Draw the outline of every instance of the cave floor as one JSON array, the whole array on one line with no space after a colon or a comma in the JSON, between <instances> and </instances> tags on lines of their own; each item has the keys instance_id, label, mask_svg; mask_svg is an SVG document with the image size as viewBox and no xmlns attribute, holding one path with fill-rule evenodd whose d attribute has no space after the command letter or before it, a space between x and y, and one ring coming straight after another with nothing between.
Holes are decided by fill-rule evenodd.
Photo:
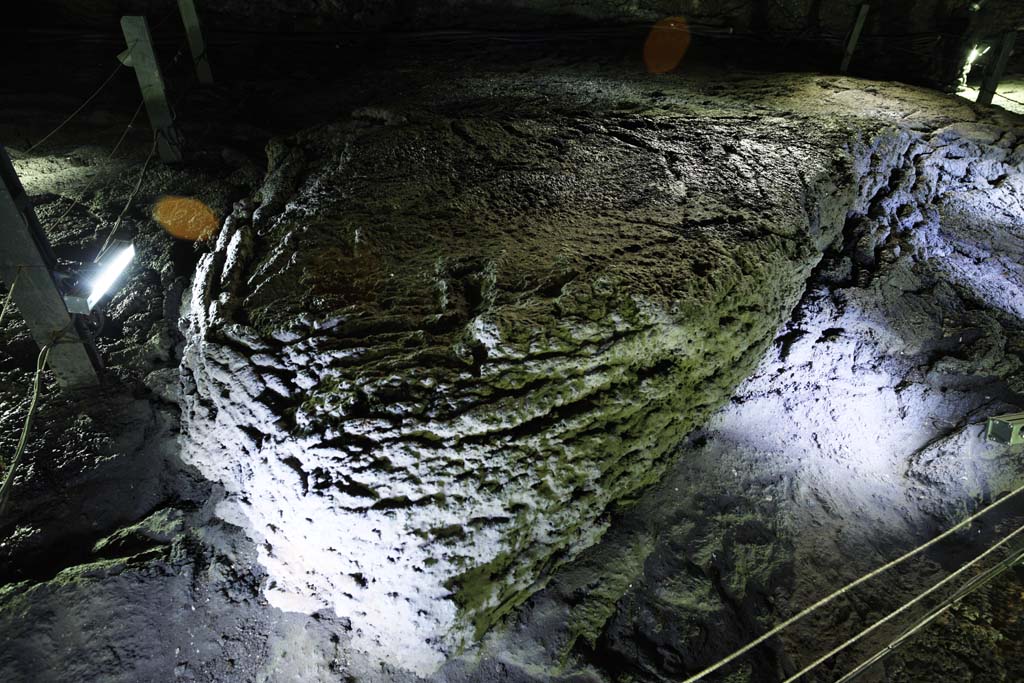
<instances>
[{"instance_id":1,"label":"cave floor","mask_svg":"<svg viewBox=\"0 0 1024 683\"><path fill-rule=\"evenodd\" d=\"M932 235L881 237L853 221L812 272L802 297L753 373L712 417L678 446L677 461L659 483L614 508L602 540L543 579L544 586L484 638L483 644L451 659L432 681L675 681L831 590L943 530L979 504L1019 484L1024 474L1019 452L983 442L983 420L1019 406L1021 348L1020 272L985 250L994 241L1012 260L1024 233L1018 193L1007 221L986 223L982 208ZM416 680L415 676L348 653L348 616L286 614L266 604L260 592L267 579L249 539L214 513L218 490L179 460L177 367L182 355L177 306L203 246L174 242L148 220L148 206L163 193L199 196L221 215L260 185L266 140L361 111L371 119L423 108L442 116L541 116L557 111L583 119L608 111L649 116L771 117L801 126L841 118L853 127L890 126L933 141L943 130L986 150L999 145L991 131L1021 130L1022 119L916 88L826 75L728 72L705 66L658 78L615 56L601 63L556 53L530 63L469 63L463 58L383 67L364 52L325 88L321 76L334 62L273 82L243 83L192 93L179 109L185 133L201 151L193 165L151 172L129 217L142 244L141 266L112 304L102 348L118 379L105 408L67 407L48 391L33 451L62 454L52 467L34 457L20 488L33 499L18 507L0 558L0 631L13 646L0 653L0 678L7 680L345 680ZM60 254L73 259L87 252L121 209L149 147L144 125L127 137L122 157L106 157L135 106L130 83L123 82L40 151L24 152L78 100L11 81L0 91L0 132ZM1021 576L1015 573L973 599L866 676L865 681L1021 680ZM720 680L776 682L958 566L1024 512L1009 505L1004 513L793 629ZM7 321L0 358L2 449L9 450L34 353L19 321ZM832 680L887 640L892 630L828 662L818 680ZM99 59L82 82L102 79ZM1001 294L989 281L1004 276ZM1015 193L1020 181L1001 181Z\"/></svg>"},{"instance_id":2,"label":"cave floor","mask_svg":"<svg viewBox=\"0 0 1024 683\"><path fill-rule=\"evenodd\" d=\"M1024 114L1024 76L1017 74L1009 74L1000 84L996 91L993 104L1018 114ZM968 87L962 88L959 94L972 101L976 100L979 93L978 87Z\"/></svg>"}]
</instances>

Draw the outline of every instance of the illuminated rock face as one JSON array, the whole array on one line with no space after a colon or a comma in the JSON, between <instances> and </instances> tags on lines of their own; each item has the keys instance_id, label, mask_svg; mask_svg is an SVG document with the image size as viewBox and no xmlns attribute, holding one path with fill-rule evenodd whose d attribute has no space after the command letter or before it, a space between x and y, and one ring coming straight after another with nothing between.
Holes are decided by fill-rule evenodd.
<instances>
[{"instance_id":1,"label":"illuminated rock face","mask_svg":"<svg viewBox=\"0 0 1024 683\"><path fill-rule=\"evenodd\" d=\"M983 177L1004 184L1018 182L1004 171L1019 160L1019 148L995 126L914 122L924 132L821 115L812 118L613 114L543 118L397 113L367 109L350 121L271 146L271 167L255 207L240 206L197 271L187 318L186 459L228 490L219 514L245 527L260 546L272 605L306 613L328 607L352 621L354 644L389 665L427 673L535 592L552 570L595 542L606 529L608 513L660 478L672 461L672 449L746 378L802 294L810 272L846 228L857 237L852 271L886 253L895 234L924 253L935 249L936 209L949 222L977 211L980 192L965 209L964 178ZM951 277L972 279L970 259L946 258ZM1013 193L990 193L994 211L1014 213ZM992 290L989 303L1017 316L1016 303Z\"/></svg>"},{"instance_id":2,"label":"illuminated rock face","mask_svg":"<svg viewBox=\"0 0 1024 683\"><path fill-rule=\"evenodd\" d=\"M809 129L781 118L754 123L723 119L610 115L602 119L421 118L415 122L377 112L372 120L324 129L272 147L272 164L255 213L240 206L201 265L193 287L187 348L186 458L228 490L220 514L250 530L272 579L266 591L276 607L310 612L327 606L352 619L356 644L392 664L425 673L532 593L549 570L600 537L610 508L660 478L672 446L724 400L757 361L798 298L810 269L840 230L856 188L835 185L834 178L852 178L842 130Z\"/></svg>"}]
</instances>

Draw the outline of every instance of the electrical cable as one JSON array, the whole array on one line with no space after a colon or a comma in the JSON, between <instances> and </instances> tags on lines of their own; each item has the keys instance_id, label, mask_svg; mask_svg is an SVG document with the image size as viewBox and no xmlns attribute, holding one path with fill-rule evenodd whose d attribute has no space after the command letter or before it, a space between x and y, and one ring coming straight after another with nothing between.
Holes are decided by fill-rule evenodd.
<instances>
[{"instance_id":1,"label":"electrical cable","mask_svg":"<svg viewBox=\"0 0 1024 683\"><path fill-rule=\"evenodd\" d=\"M825 605L875 577L932 547L1024 491L1024 484L1001 498L963 520L939 535L825 596L793 616L788 618L765 633L732 653L684 680L683 683L693 683L733 661Z\"/></svg>"},{"instance_id":2,"label":"electrical cable","mask_svg":"<svg viewBox=\"0 0 1024 683\"><path fill-rule=\"evenodd\" d=\"M9 309L13 297L14 291L20 277L23 268L19 266L14 279L5 298L2 309L0 309L0 323L1 325Z\"/></svg>"},{"instance_id":3,"label":"electrical cable","mask_svg":"<svg viewBox=\"0 0 1024 683\"><path fill-rule=\"evenodd\" d=\"M32 397L15 453L5 475L3 482L0 486L0 516L4 513L9 497L15 474L18 468L27 445L32 423L36 410L40 394L42 374L46 365L51 346L47 345L42 347L38 356L33 385Z\"/></svg>"},{"instance_id":4,"label":"electrical cable","mask_svg":"<svg viewBox=\"0 0 1024 683\"><path fill-rule=\"evenodd\" d=\"M111 73L95 91L70 115L52 131L28 149L25 154L30 154L54 135L65 127L69 123L97 97L115 77L123 66L120 61Z\"/></svg>"},{"instance_id":5,"label":"electrical cable","mask_svg":"<svg viewBox=\"0 0 1024 683\"><path fill-rule=\"evenodd\" d=\"M988 549L915 597L872 624L830 651L815 660L796 673L786 679L782 683L792 683L824 662L871 633L912 607L931 594L953 581L970 568L987 557L1017 536L1024 532L1024 526L1021 526Z\"/></svg>"},{"instance_id":6,"label":"electrical cable","mask_svg":"<svg viewBox=\"0 0 1024 683\"><path fill-rule=\"evenodd\" d=\"M105 253L121 226L124 217L130 208L141 187L149 166L157 150L158 142L158 135L154 133L153 142L150 151L144 163L135 186L128 198L124 207L116 219L114 224L94 260L94 263L99 261Z\"/></svg>"},{"instance_id":7,"label":"electrical cable","mask_svg":"<svg viewBox=\"0 0 1024 683\"><path fill-rule=\"evenodd\" d=\"M1024 548L1021 548L1004 560L981 574L974 577L952 595L929 612L920 620L906 629L883 649L878 651L842 677L835 683L848 683L857 677L876 663L888 656L912 637L929 625L940 616L948 611L964 598L989 584L996 578L1024 559Z\"/></svg>"}]
</instances>

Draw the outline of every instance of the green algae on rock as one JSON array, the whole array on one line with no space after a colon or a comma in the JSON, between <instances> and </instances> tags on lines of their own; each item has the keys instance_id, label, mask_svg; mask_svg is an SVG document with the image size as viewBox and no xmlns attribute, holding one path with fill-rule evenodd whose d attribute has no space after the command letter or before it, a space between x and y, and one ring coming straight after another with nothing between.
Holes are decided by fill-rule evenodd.
<instances>
[{"instance_id":1,"label":"green algae on rock","mask_svg":"<svg viewBox=\"0 0 1024 683\"><path fill-rule=\"evenodd\" d=\"M309 611L329 607L356 619L358 645L392 662L424 673L482 633L542 585L546 574L601 537L610 507L659 479L677 442L723 402L757 362L798 299L823 247L835 238L856 195L846 127L788 119L613 113L602 116L508 117L467 113L458 119L421 112L327 126L278 143L260 208L240 206L194 280L187 365L195 388L187 396L188 460L229 490L223 514L251 529L273 581L267 593L278 607Z\"/></svg>"}]
</instances>

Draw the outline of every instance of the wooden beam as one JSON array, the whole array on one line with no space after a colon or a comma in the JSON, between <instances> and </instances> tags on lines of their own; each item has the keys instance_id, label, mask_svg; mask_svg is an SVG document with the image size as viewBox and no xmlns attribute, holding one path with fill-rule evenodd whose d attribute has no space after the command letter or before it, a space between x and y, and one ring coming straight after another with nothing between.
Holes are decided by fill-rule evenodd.
<instances>
[{"instance_id":1,"label":"wooden beam","mask_svg":"<svg viewBox=\"0 0 1024 683\"><path fill-rule=\"evenodd\" d=\"M185 29L198 80L203 85L213 85L213 78L207 55L207 50L194 0L178 0L179 9Z\"/></svg>"},{"instance_id":2,"label":"wooden beam","mask_svg":"<svg viewBox=\"0 0 1024 683\"><path fill-rule=\"evenodd\" d=\"M56 259L5 148L0 145L0 244L0 276L8 287L14 286L13 299L29 328L31 335L39 346L50 345L49 364L62 388L72 390L99 385L100 361L81 320L68 312L61 292L53 275Z\"/></svg>"},{"instance_id":3,"label":"wooden beam","mask_svg":"<svg viewBox=\"0 0 1024 683\"><path fill-rule=\"evenodd\" d=\"M154 50L147 20L141 16L124 16L120 21L129 52L130 64L134 68L152 128L157 136L157 142L160 158L166 163L177 163L183 160L183 141L175 126L172 111L168 103L164 83Z\"/></svg>"},{"instance_id":4,"label":"wooden beam","mask_svg":"<svg viewBox=\"0 0 1024 683\"><path fill-rule=\"evenodd\" d=\"M1005 74L1008 62L1014 48L1017 35L1017 31L1010 31L1004 34L994 58L989 64L985 71L982 83L976 103L988 105L992 103L999 84Z\"/></svg>"},{"instance_id":5,"label":"wooden beam","mask_svg":"<svg viewBox=\"0 0 1024 683\"><path fill-rule=\"evenodd\" d=\"M850 64L858 44L868 15L870 11L870 4L866 3L861 5L856 19L847 42L846 48L840 68L840 73L844 74L848 73Z\"/></svg>"}]
</instances>

